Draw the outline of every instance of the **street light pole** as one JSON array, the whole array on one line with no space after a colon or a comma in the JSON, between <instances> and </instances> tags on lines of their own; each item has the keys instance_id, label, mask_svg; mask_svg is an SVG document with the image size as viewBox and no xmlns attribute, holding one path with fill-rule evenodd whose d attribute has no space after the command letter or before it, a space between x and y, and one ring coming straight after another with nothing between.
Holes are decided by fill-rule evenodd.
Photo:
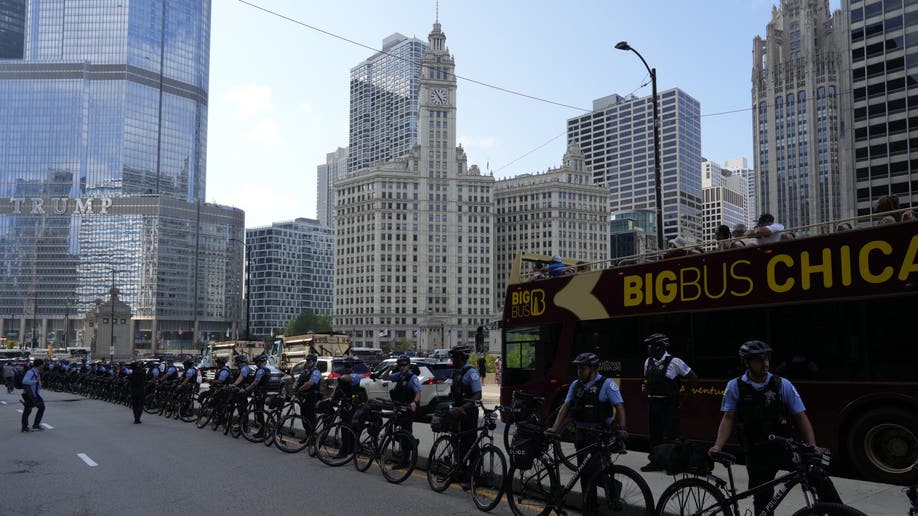
<instances>
[{"instance_id":1,"label":"street light pole","mask_svg":"<svg viewBox=\"0 0 918 516\"><path fill-rule=\"evenodd\" d=\"M624 41L615 44L616 49L634 52L641 60L651 77L652 85L653 118L654 140L654 169L655 191L656 211L657 239L658 251L664 250L663 218L662 187L660 148L660 125L658 107L657 78L655 68L651 68L641 54Z\"/></svg>"},{"instance_id":2,"label":"street light pole","mask_svg":"<svg viewBox=\"0 0 918 516\"><path fill-rule=\"evenodd\" d=\"M110 315L110 364L114 363L113 362L114 344L114 326L115 322L114 318L115 312L114 308L115 306L115 275L116 271L112 268L112 287L110 297L111 306Z\"/></svg>"}]
</instances>

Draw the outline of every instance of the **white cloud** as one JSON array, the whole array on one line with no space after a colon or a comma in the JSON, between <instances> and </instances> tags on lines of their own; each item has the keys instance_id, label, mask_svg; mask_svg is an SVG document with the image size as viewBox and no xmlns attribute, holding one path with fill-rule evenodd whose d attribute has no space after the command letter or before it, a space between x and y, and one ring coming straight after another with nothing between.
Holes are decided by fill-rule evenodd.
<instances>
[{"instance_id":1,"label":"white cloud","mask_svg":"<svg viewBox=\"0 0 918 516\"><path fill-rule=\"evenodd\" d=\"M247 134L247 137L251 140L257 143L279 143L280 141L279 135L280 133L278 125L276 121L273 117L267 117L258 122Z\"/></svg>"},{"instance_id":2,"label":"white cloud","mask_svg":"<svg viewBox=\"0 0 918 516\"><path fill-rule=\"evenodd\" d=\"M235 114L238 118L247 119L255 118L261 111L271 109L272 105L272 88L265 86L260 86L252 84L243 88L235 87L227 91L224 95L224 99L236 105Z\"/></svg>"},{"instance_id":3,"label":"white cloud","mask_svg":"<svg viewBox=\"0 0 918 516\"><path fill-rule=\"evenodd\" d=\"M306 113L311 114L313 111L313 107L311 103L307 102L304 102L300 104L300 106L301 110Z\"/></svg>"}]
</instances>

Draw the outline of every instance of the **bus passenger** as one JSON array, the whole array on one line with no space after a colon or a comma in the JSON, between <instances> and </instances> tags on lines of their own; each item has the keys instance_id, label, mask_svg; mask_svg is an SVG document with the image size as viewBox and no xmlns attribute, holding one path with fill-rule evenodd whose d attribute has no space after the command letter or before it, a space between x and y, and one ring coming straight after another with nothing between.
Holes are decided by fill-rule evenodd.
<instances>
[{"instance_id":1,"label":"bus passenger","mask_svg":"<svg viewBox=\"0 0 918 516\"><path fill-rule=\"evenodd\" d=\"M551 277L558 277L563 275L565 267L560 256L558 255L554 255L551 262L548 266L548 272Z\"/></svg>"},{"instance_id":2,"label":"bus passenger","mask_svg":"<svg viewBox=\"0 0 918 516\"><path fill-rule=\"evenodd\" d=\"M732 236L730 230L728 226L722 224L717 227L714 237L717 242L716 250L725 250L730 248L731 244L730 240Z\"/></svg>"},{"instance_id":3,"label":"bus passenger","mask_svg":"<svg viewBox=\"0 0 918 516\"><path fill-rule=\"evenodd\" d=\"M764 213L759 217L755 229L747 233L747 236L753 237L757 239L757 243L761 245L776 242L780 239L781 233L785 228L782 224L775 222L772 214L768 213Z\"/></svg>"},{"instance_id":4,"label":"bus passenger","mask_svg":"<svg viewBox=\"0 0 918 516\"><path fill-rule=\"evenodd\" d=\"M874 212L875 214L884 215L877 225L882 225L899 222L901 216L897 211L899 208L899 200L897 195L888 195L878 198ZM886 213L888 212L896 212L894 213Z\"/></svg>"},{"instance_id":5,"label":"bus passenger","mask_svg":"<svg viewBox=\"0 0 918 516\"><path fill-rule=\"evenodd\" d=\"M742 376L729 381L723 397L721 409L723 413L714 445L710 449L710 453L722 450L736 426L746 457L749 489L774 479L779 469L787 469L790 464L789 457L783 442L769 440L769 434L790 438L792 426L801 434L803 440L812 446L816 446L814 431L801 398L792 383L769 372L771 349L765 342L755 340L744 343L739 350L739 356L747 370ZM773 488L759 490L754 496L754 513L760 515L773 496ZM830 497L821 501L831 501Z\"/></svg>"},{"instance_id":6,"label":"bus passenger","mask_svg":"<svg viewBox=\"0 0 918 516\"><path fill-rule=\"evenodd\" d=\"M680 435L680 415L679 411L680 393L680 378L686 378L686 393L690 393L697 377L694 371L682 360L668 353L670 342L669 337L662 333L655 333L644 339L649 355L644 364L644 389L648 398L649 414L648 422L650 449L659 444L677 439ZM640 468L643 472L658 471L664 469L651 462Z\"/></svg>"},{"instance_id":7,"label":"bus passenger","mask_svg":"<svg viewBox=\"0 0 918 516\"><path fill-rule=\"evenodd\" d=\"M571 413L576 429L575 446L578 452L578 465L582 464L589 452L579 452L600 440L601 434L596 430L611 429L616 423L622 439L627 439L624 404L618 385L610 378L605 377L598 373L599 357L592 353L582 353L575 358L572 363L577 366L577 378L571 385L564 401L551 428L546 432L557 433ZM587 482L600 467L599 455L593 453L589 463L582 469L581 485L582 493L587 491ZM584 514L595 514L597 507L597 492L586 493L584 504Z\"/></svg>"}]
</instances>

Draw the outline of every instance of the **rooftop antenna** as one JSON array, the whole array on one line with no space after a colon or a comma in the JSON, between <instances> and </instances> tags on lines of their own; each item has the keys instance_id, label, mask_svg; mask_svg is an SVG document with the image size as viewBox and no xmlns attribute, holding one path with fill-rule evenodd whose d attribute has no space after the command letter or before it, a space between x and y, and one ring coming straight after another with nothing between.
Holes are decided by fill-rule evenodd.
<instances>
[{"instance_id":1,"label":"rooftop antenna","mask_svg":"<svg viewBox=\"0 0 918 516\"><path fill-rule=\"evenodd\" d=\"M439 3L438 0L436 0L435 3L435 23L439 23L438 14L438 7Z\"/></svg>"}]
</instances>

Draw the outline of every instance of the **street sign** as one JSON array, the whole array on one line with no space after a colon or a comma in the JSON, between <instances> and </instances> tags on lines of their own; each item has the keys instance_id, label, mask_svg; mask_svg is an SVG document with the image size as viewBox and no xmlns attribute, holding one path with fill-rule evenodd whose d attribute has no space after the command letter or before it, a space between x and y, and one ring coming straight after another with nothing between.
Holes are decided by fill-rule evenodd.
<instances>
[{"instance_id":1,"label":"street sign","mask_svg":"<svg viewBox=\"0 0 918 516\"><path fill-rule=\"evenodd\" d=\"M115 346L111 345L113 346L110 346L110 355L113 355L115 350Z\"/></svg>"}]
</instances>

